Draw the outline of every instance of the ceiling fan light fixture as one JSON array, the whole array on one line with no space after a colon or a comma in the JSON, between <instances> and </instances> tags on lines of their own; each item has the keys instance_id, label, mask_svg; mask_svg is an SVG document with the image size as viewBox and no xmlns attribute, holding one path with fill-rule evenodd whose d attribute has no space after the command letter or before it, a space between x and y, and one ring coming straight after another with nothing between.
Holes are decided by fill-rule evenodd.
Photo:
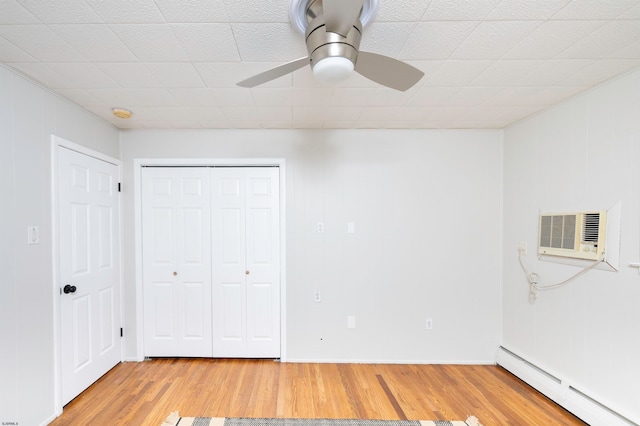
<instances>
[{"instance_id":1,"label":"ceiling fan light fixture","mask_svg":"<svg viewBox=\"0 0 640 426\"><path fill-rule=\"evenodd\" d=\"M325 84L336 84L346 80L350 77L354 69L354 63L350 60L346 58L337 56L331 56L323 59L314 64L313 69L313 73L316 80Z\"/></svg>"}]
</instances>

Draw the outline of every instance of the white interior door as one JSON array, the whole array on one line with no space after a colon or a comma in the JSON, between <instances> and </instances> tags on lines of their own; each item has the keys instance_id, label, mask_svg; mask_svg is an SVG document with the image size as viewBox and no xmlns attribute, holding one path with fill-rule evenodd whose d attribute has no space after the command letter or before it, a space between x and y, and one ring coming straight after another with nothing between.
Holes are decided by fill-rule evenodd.
<instances>
[{"instance_id":1,"label":"white interior door","mask_svg":"<svg viewBox=\"0 0 640 426\"><path fill-rule=\"evenodd\" d=\"M61 326L62 390L63 406L121 361L120 312L120 267L118 166L79 153L63 147L58 147L58 177L60 273L59 279L61 284L60 301Z\"/></svg>"},{"instance_id":2,"label":"white interior door","mask_svg":"<svg viewBox=\"0 0 640 426\"><path fill-rule=\"evenodd\" d=\"M279 208L279 169L275 167L241 168L211 168L213 317L213 355L218 357L280 358L280 283Z\"/></svg>"},{"instance_id":3,"label":"white interior door","mask_svg":"<svg viewBox=\"0 0 640 426\"><path fill-rule=\"evenodd\" d=\"M142 195L144 346L145 356L212 357L211 309L211 261L210 192L209 169L200 167L187 168L171 167L147 167L142 169Z\"/></svg>"}]
</instances>

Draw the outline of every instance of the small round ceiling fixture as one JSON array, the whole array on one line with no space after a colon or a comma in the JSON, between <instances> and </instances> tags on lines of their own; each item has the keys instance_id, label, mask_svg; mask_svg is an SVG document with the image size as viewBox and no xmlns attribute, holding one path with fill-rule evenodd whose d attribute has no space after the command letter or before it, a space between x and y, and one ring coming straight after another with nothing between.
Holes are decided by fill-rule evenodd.
<instances>
[{"instance_id":1,"label":"small round ceiling fixture","mask_svg":"<svg viewBox=\"0 0 640 426\"><path fill-rule=\"evenodd\" d=\"M307 7L311 0L291 0L290 3L289 14L290 22L295 29L302 34L305 34L307 23L307 13L306 15ZM378 12L379 4L379 0L363 0L363 5L362 12L360 16L360 20L363 28L373 21Z\"/></svg>"},{"instance_id":2,"label":"small round ceiling fixture","mask_svg":"<svg viewBox=\"0 0 640 426\"><path fill-rule=\"evenodd\" d=\"M132 112L129 110L122 108L112 108L112 111L113 115L119 118L124 119L130 119L132 116Z\"/></svg>"}]
</instances>

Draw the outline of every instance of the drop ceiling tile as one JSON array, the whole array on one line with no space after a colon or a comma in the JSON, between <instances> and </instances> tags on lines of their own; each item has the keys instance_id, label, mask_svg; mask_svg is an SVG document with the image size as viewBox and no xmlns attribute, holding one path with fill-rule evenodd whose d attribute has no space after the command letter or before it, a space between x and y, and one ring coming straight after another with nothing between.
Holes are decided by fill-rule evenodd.
<instances>
[{"instance_id":1,"label":"drop ceiling tile","mask_svg":"<svg viewBox=\"0 0 640 426\"><path fill-rule=\"evenodd\" d=\"M406 102L406 106L436 106L445 102L458 92L459 88L455 87L430 87L424 86L417 89L413 96Z\"/></svg>"},{"instance_id":2,"label":"drop ceiling tile","mask_svg":"<svg viewBox=\"0 0 640 426\"><path fill-rule=\"evenodd\" d=\"M51 25L50 28L68 44L78 51L88 60L94 62L116 62L135 61L136 57L114 33L107 24L67 24L63 25Z\"/></svg>"},{"instance_id":3,"label":"drop ceiling tile","mask_svg":"<svg viewBox=\"0 0 640 426\"><path fill-rule=\"evenodd\" d=\"M590 87L596 85L625 73L640 66L640 59L613 59L598 61L563 80L559 82L560 85L569 86L577 86Z\"/></svg>"},{"instance_id":4,"label":"drop ceiling tile","mask_svg":"<svg viewBox=\"0 0 640 426\"><path fill-rule=\"evenodd\" d=\"M324 117L325 121L353 121L358 120L364 110L364 106L350 106L346 107L340 106L334 106L324 110Z\"/></svg>"},{"instance_id":5,"label":"drop ceiling tile","mask_svg":"<svg viewBox=\"0 0 640 426\"><path fill-rule=\"evenodd\" d=\"M235 40L229 24L225 23L209 23L205 24L178 24L170 25L175 35L180 42L190 61L203 62L228 61L236 61L240 58L235 44Z\"/></svg>"},{"instance_id":6,"label":"drop ceiling tile","mask_svg":"<svg viewBox=\"0 0 640 426\"><path fill-rule=\"evenodd\" d=\"M371 106L369 107L365 107L359 119L363 121L383 121L392 120L398 116L399 107L395 106Z\"/></svg>"},{"instance_id":7,"label":"drop ceiling tile","mask_svg":"<svg viewBox=\"0 0 640 426\"><path fill-rule=\"evenodd\" d=\"M331 105L336 106L366 106L369 101L369 97L376 93L376 88L336 88L333 94Z\"/></svg>"},{"instance_id":8,"label":"drop ceiling tile","mask_svg":"<svg viewBox=\"0 0 640 426\"><path fill-rule=\"evenodd\" d=\"M1 3L2 13L0 16L0 25L5 24L33 24L40 23L40 21L22 5L17 0L3 0Z\"/></svg>"},{"instance_id":9,"label":"drop ceiling tile","mask_svg":"<svg viewBox=\"0 0 640 426\"><path fill-rule=\"evenodd\" d=\"M143 120L154 120L171 121L175 120L182 121L221 121L226 119L219 107L212 106L210 107L142 107L136 109L136 118Z\"/></svg>"},{"instance_id":10,"label":"drop ceiling tile","mask_svg":"<svg viewBox=\"0 0 640 426\"><path fill-rule=\"evenodd\" d=\"M635 42L621 48L613 51L609 54L607 56L608 59L632 59L640 57L640 40Z\"/></svg>"},{"instance_id":11,"label":"drop ceiling tile","mask_svg":"<svg viewBox=\"0 0 640 426\"><path fill-rule=\"evenodd\" d=\"M169 88L204 88L205 84L192 63L179 63L171 62L167 63L161 62L151 62L145 64L147 69L153 74L160 83L160 87Z\"/></svg>"},{"instance_id":12,"label":"drop ceiling tile","mask_svg":"<svg viewBox=\"0 0 640 426\"><path fill-rule=\"evenodd\" d=\"M20 73L48 88L56 89L54 88L72 87L72 83L69 77L62 74L50 67L50 64L46 63L33 63L12 63L11 67L15 69Z\"/></svg>"},{"instance_id":13,"label":"drop ceiling tile","mask_svg":"<svg viewBox=\"0 0 640 426\"><path fill-rule=\"evenodd\" d=\"M172 23L212 23L221 22L219 23L229 22L224 3L222 0L201 0L185 2L186 1L164 0L156 0L156 4L166 21Z\"/></svg>"},{"instance_id":14,"label":"drop ceiling tile","mask_svg":"<svg viewBox=\"0 0 640 426\"><path fill-rule=\"evenodd\" d=\"M426 77L423 86L465 86L494 62L493 60L448 60L443 62L439 68Z\"/></svg>"},{"instance_id":15,"label":"drop ceiling tile","mask_svg":"<svg viewBox=\"0 0 640 426\"><path fill-rule=\"evenodd\" d=\"M229 19L233 22L271 23L279 22L280 23L289 23L289 2L280 0L245 0L241 1L235 0L224 0Z\"/></svg>"},{"instance_id":16,"label":"drop ceiling tile","mask_svg":"<svg viewBox=\"0 0 640 426\"><path fill-rule=\"evenodd\" d=\"M237 122L250 120L258 122L271 120L280 121L290 121L292 118L292 107L220 107L228 120Z\"/></svg>"},{"instance_id":17,"label":"drop ceiling tile","mask_svg":"<svg viewBox=\"0 0 640 426\"><path fill-rule=\"evenodd\" d=\"M129 0L85 0L89 5L102 19L105 23L115 23L120 24L129 23L133 24L148 23L161 23L166 21L153 0L137 0L133 1Z\"/></svg>"},{"instance_id":18,"label":"drop ceiling tile","mask_svg":"<svg viewBox=\"0 0 640 426\"><path fill-rule=\"evenodd\" d=\"M238 62L205 62L201 63L195 63L193 64L200 76L208 87L214 88L229 87L236 87L237 82L251 76L251 72L246 72L244 65Z\"/></svg>"},{"instance_id":19,"label":"drop ceiling tile","mask_svg":"<svg viewBox=\"0 0 640 426\"><path fill-rule=\"evenodd\" d=\"M495 95L496 91L500 89L493 87L461 87L455 94L445 101L444 100L443 105L452 106L476 106L484 104Z\"/></svg>"},{"instance_id":20,"label":"drop ceiling tile","mask_svg":"<svg viewBox=\"0 0 640 426\"><path fill-rule=\"evenodd\" d=\"M626 21L613 21L606 23L559 54L557 58L576 58L587 59L591 58L596 59L607 57L610 53L618 50L637 42L640 38L640 21L624 20Z\"/></svg>"},{"instance_id":21,"label":"drop ceiling tile","mask_svg":"<svg viewBox=\"0 0 640 426\"><path fill-rule=\"evenodd\" d=\"M585 20L594 19L612 19L622 14L638 4L638 0L622 0L608 1L586 0L573 0L554 15L551 19L558 19L562 20L569 19L581 19Z\"/></svg>"},{"instance_id":22,"label":"drop ceiling tile","mask_svg":"<svg viewBox=\"0 0 640 426\"><path fill-rule=\"evenodd\" d=\"M430 20L438 21L447 20L461 21L466 20L481 20L487 17L491 12L502 0L486 0L480 1L458 0L432 0L428 8L422 18L423 21Z\"/></svg>"},{"instance_id":23,"label":"drop ceiling tile","mask_svg":"<svg viewBox=\"0 0 640 426\"><path fill-rule=\"evenodd\" d=\"M599 27L603 25L603 21L547 21L543 23L530 34L513 47L510 51L506 53L503 59L542 59L553 58L594 31Z\"/></svg>"},{"instance_id":24,"label":"drop ceiling tile","mask_svg":"<svg viewBox=\"0 0 640 426\"><path fill-rule=\"evenodd\" d=\"M557 85L564 79L593 64L596 60L588 59L553 59L545 61L539 66L535 68L530 72L521 76L520 83L521 86L553 86Z\"/></svg>"},{"instance_id":25,"label":"drop ceiling tile","mask_svg":"<svg viewBox=\"0 0 640 426\"><path fill-rule=\"evenodd\" d=\"M451 59L499 59L515 45L521 40L527 36L542 23L538 21L490 21L480 23L473 31L457 48L451 55Z\"/></svg>"},{"instance_id":26,"label":"drop ceiling tile","mask_svg":"<svg viewBox=\"0 0 640 426\"><path fill-rule=\"evenodd\" d=\"M403 47L411 36L415 24L398 22L390 23L374 23L363 32L360 48L363 51L368 51L388 56L395 57L400 53Z\"/></svg>"},{"instance_id":27,"label":"drop ceiling tile","mask_svg":"<svg viewBox=\"0 0 640 426\"><path fill-rule=\"evenodd\" d=\"M119 24L110 26L117 36L118 36L140 61L147 62L166 62L173 61L182 62L189 61L179 42L169 26L156 24Z\"/></svg>"},{"instance_id":28,"label":"drop ceiling tile","mask_svg":"<svg viewBox=\"0 0 640 426\"><path fill-rule=\"evenodd\" d=\"M0 27L0 35L38 60L45 62L63 62L86 61L86 58L70 46L60 37L56 34L48 27L44 25L5 25Z\"/></svg>"},{"instance_id":29,"label":"drop ceiling tile","mask_svg":"<svg viewBox=\"0 0 640 426\"><path fill-rule=\"evenodd\" d=\"M0 62L6 63L19 62L37 62L38 60L32 56L22 49L18 47L4 38L0 37Z\"/></svg>"},{"instance_id":30,"label":"drop ceiling tile","mask_svg":"<svg viewBox=\"0 0 640 426\"><path fill-rule=\"evenodd\" d=\"M176 106L176 101L167 90L161 89L89 89L89 92L105 104L115 107L132 108L154 106L158 107L165 106Z\"/></svg>"},{"instance_id":31,"label":"drop ceiling tile","mask_svg":"<svg viewBox=\"0 0 640 426\"><path fill-rule=\"evenodd\" d=\"M162 86L160 82L148 68L145 64L137 62L133 62L129 63L100 63L96 66L112 78L120 87L127 88L161 88Z\"/></svg>"},{"instance_id":32,"label":"drop ceiling tile","mask_svg":"<svg viewBox=\"0 0 640 426\"><path fill-rule=\"evenodd\" d=\"M429 5L430 0L397 0L393 1L383 1L379 2L379 8L375 22L398 21L402 21L411 22L419 20L423 16Z\"/></svg>"},{"instance_id":33,"label":"drop ceiling tile","mask_svg":"<svg viewBox=\"0 0 640 426\"><path fill-rule=\"evenodd\" d=\"M640 19L640 4L634 6L618 16L617 19Z\"/></svg>"},{"instance_id":34,"label":"drop ceiling tile","mask_svg":"<svg viewBox=\"0 0 640 426\"><path fill-rule=\"evenodd\" d=\"M289 24L281 23L255 24L256 23L240 23L231 25L241 60L249 62L263 61L270 61L287 62L298 58L307 56L306 48L304 42L304 38L293 30Z\"/></svg>"},{"instance_id":35,"label":"drop ceiling tile","mask_svg":"<svg viewBox=\"0 0 640 426\"><path fill-rule=\"evenodd\" d=\"M69 78L70 82L68 86L60 86L56 88L117 88L118 84L97 66L91 63L52 63L48 65L57 72Z\"/></svg>"},{"instance_id":36,"label":"drop ceiling tile","mask_svg":"<svg viewBox=\"0 0 640 426\"><path fill-rule=\"evenodd\" d=\"M541 108L533 106L483 106L453 107L443 106L435 109L433 113L429 116L429 120L442 121L474 121L497 120L506 122L510 122L528 116Z\"/></svg>"},{"instance_id":37,"label":"drop ceiling tile","mask_svg":"<svg viewBox=\"0 0 640 426\"><path fill-rule=\"evenodd\" d=\"M293 106L293 97L292 88L266 88L256 87L251 90L256 106L262 107L281 106Z\"/></svg>"},{"instance_id":38,"label":"drop ceiling tile","mask_svg":"<svg viewBox=\"0 0 640 426\"><path fill-rule=\"evenodd\" d=\"M183 106L220 106L224 105L231 106L254 106L255 104L251 91L243 88L222 88L214 89L208 88L202 89L180 88L168 89L178 105Z\"/></svg>"},{"instance_id":39,"label":"drop ceiling tile","mask_svg":"<svg viewBox=\"0 0 640 426\"><path fill-rule=\"evenodd\" d=\"M321 108L313 107L298 107L292 109L292 120L299 123L303 122L308 123L321 123L324 121L325 109Z\"/></svg>"},{"instance_id":40,"label":"drop ceiling tile","mask_svg":"<svg viewBox=\"0 0 640 426\"><path fill-rule=\"evenodd\" d=\"M548 20L567 4L572 0L528 0L526 1L503 1L495 8L491 12L487 17L490 20Z\"/></svg>"},{"instance_id":41,"label":"drop ceiling tile","mask_svg":"<svg viewBox=\"0 0 640 426\"><path fill-rule=\"evenodd\" d=\"M39 1L19 0L20 3L32 14L44 23L49 24L80 23L102 23L102 20L84 0L66 0L65 2L47 1Z\"/></svg>"},{"instance_id":42,"label":"drop ceiling tile","mask_svg":"<svg viewBox=\"0 0 640 426\"><path fill-rule=\"evenodd\" d=\"M294 106L294 110L300 106L311 107L309 106L318 107L322 107L330 105L332 103L334 88L292 88L292 105Z\"/></svg>"},{"instance_id":43,"label":"drop ceiling tile","mask_svg":"<svg viewBox=\"0 0 640 426\"><path fill-rule=\"evenodd\" d=\"M406 91L399 91L380 86L373 92L368 95L368 99L367 106L378 106L382 107L399 106L405 105L408 100L414 95L418 88L416 87L410 89Z\"/></svg>"},{"instance_id":44,"label":"drop ceiling tile","mask_svg":"<svg viewBox=\"0 0 640 426\"><path fill-rule=\"evenodd\" d=\"M431 60L434 59L447 59L456 49L472 32L479 22L474 21L448 21L446 22L423 22L417 23L414 31L399 55L399 59Z\"/></svg>"},{"instance_id":45,"label":"drop ceiling tile","mask_svg":"<svg viewBox=\"0 0 640 426\"><path fill-rule=\"evenodd\" d=\"M482 87L495 86L522 86L523 78L532 72L545 62L541 60L498 60L491 65L469 83L469 85Z\"/></svg>"},{"instance_id":46,"label":"drop ceiling tile","mask_svg":"<svg viewBox=\"0 0 640 426\"><path fill-rule=\"evenodd\" d=\"M86 108L91 107L104 105L104 102L100 100L94 96L86 89L56 89L56 93L73 102Z\"/></svg>"},{"instance_id":47,"label":"drop ceiling tile","mask_svg":"<svg viewBox=\"0 0 640 426\"><path fill-rule=\"evenodd\" d=\"M220 105L233 106L253 106L255 103L251 91L245 88L237 87L235 88L228 88L210 89L214 98L217 99Z\"/></svg>"},{"instance_id":48,"label":"drop ceiling tile","mask_svg":"<svg viewBox=\"0 0 640 426\"><path fill-rule=\"evenodd\" d=\"M586 89L585 87L573 87L556 86L552 87L512 87L499 90L497 94L489 101L485 103L489 106L541 106L541 107L553 105L562 101Z\"/></svg>"}]
</instances>

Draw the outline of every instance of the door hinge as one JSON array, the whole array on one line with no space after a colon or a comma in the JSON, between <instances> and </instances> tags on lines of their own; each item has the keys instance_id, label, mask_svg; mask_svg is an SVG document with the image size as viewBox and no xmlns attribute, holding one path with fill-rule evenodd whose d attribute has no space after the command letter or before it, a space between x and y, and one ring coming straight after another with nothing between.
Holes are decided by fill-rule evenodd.
<instances>
[{"instance_id":1,"label":"door hinge","mask_svg":"<svg viewBox=\"0 0 640 426\"><path fill-rule=\"evenodd\" d=\"M121 192L121 184L119 181L118 186L118 192Z\"/></svg>"},{"instance_id":2,"label":"door hinge","mask_svg":"<svg viewBox=\"0 0 640 426\"><path fill-rule=\"evenodd\" d=\"M123 337L123 328L120 328L120 337Z\"/></svg>"}]
</instances>

